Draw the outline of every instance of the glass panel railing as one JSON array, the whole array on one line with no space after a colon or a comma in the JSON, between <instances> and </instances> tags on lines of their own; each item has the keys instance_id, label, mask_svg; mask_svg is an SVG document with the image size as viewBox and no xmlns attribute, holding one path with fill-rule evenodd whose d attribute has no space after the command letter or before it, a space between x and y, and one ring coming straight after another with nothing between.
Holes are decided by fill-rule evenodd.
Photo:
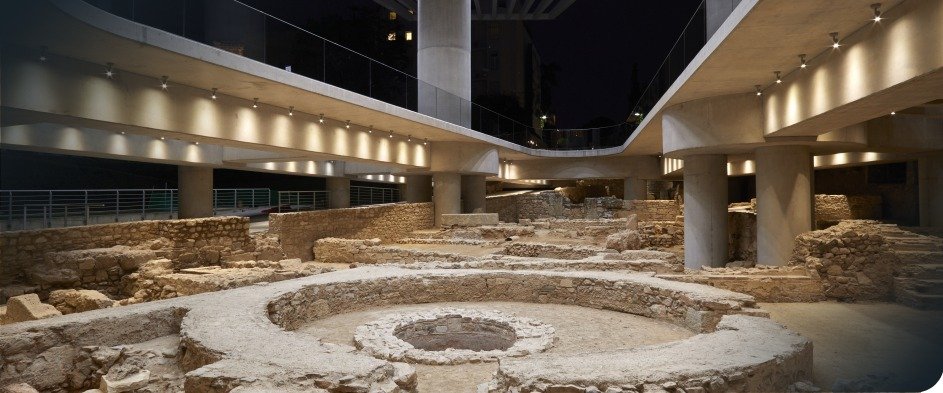
<instances>
[{"instance_id":1,"label":"glass panel railing","mask_svg":"<svg viewBox=\"0 0 943 393\"><path fill-rule=\"evenodd\" d=\"M528 148L558 150L589 150L620 146L625 142L668 88L676 79L705 43L705 4L701 3L644 91L638 94L637 101L624 122L597 128L573 129L547 129L527 124L529 119L517 119L497 112L422 81L413 76L318 35L308 30L236 0L84 0L110 13L159 29L388 103L475 130Z\"/></svg>"}]
</instances>

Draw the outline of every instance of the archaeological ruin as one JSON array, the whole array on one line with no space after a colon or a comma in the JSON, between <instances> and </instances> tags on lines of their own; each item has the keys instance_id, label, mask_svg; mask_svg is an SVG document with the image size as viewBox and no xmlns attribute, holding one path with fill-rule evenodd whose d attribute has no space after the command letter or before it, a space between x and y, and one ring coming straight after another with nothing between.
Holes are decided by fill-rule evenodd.
<instances>
[{"instance_id":1,"label":"archaeological ruin","mask_svg":"<svg viewBox=\"0 0 943 393\"><path fill-rule=\"evenodd\" d=\"M751 393L943 391L943 0L702 0L680 1L512 0L0 0L0 393Z\"/></svg>"}]
</instances>

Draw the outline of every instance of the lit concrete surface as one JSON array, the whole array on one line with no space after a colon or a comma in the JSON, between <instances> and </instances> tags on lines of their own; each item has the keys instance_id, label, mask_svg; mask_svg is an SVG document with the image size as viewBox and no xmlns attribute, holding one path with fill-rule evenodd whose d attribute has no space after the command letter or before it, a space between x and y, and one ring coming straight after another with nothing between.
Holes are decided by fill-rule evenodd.
<instances>
[{"instance_id":1,"label":"lit concrete surface","mask_svg":"<svg viewBox=\"0 0 943 393\"><path fill-rule=\"evenodd\" d=\"M183 219L190 218L212 217L214 213L213 207L214 203L213 196L213 168L206 167L182 166L178 166L178 177L179 218Z\"/></svg>"},{"instance_id":2,"label":"lit concrete surface","mask_svg":"<svg viewBox=\"0 0 943 393\"><path fill-rule=\"evenodd\" d=\"M684 255L685 267L689 269L698 269L703 266L714 267L721 267L727 262L728 256L727 248L728 244L727 228L728 222L727 203L728 195L726 165L726 157L722 155L694 155L685 159L688 166L684 173Z\"/></svg>"},{"instance_id":3,"label":"lit concrete surface","mask_svg":"<svg viewBox=\"0 0 943 393\"><path fill-rule=\"evenodd\" d=\"M808 146L768 146L757 149L756 201L757 237L757 264L782 266L787 264L794 251L796 237L801 234L813 230L813 183L812 160Z\"/></svg>"},{"instance_id":4,"label":"lit concrete surface","mask_svg":"<svg viewBox=\"0 0 943 393\"><path fill-rule=\"evenodd\" d=\"M432 197L432 177L428 175L411 175L406 177L406 186L405 201L410 203L427 202L431 201Z\"/></svg>"},{"instance_id":5,"label":"lit concrete surface","mask_svg":"<svg viewBox=\"0 0 943 393\"><path fill-rule=\"evenodd\" d=\"M471 0L423 0L418 4L417 75L420 82L418 89L418 112L468 128L471 123ZM441 94L442 90L451 94Z\"/></svg>"},{"instance_id":6,"label":"lit concrete surface","mask_svg":"<svg viewBox=\"0 0 943 393\"><path fill-rule=\"evenodd\" d=\"M434 187L433 194L433 201L435 208L435 225L438 226L442 223L441 216L444 214L460 214L462 209L461 202L462 175L455 173L435 173L433 176Z\"/></svg>"},{"instance_id":7,"label":"lit concrete surface","mask_svg":"<svg viewBox=\"0 0 943 393\"><path fill-rule=\"evenodd\" d=\"M813 357L813 382L827 392L838 379L853 380L866 378L869 373L879 376L895 375L892 386L878 387L879 391L924 391L940 380L943 369L943 334L943 311L922 311L891 303L859 304L828 302L813 303L763 303L760 307L770 312L771 318L812 341L814 346Z\"/></svg>"},{"instance_id":8,"label":"lit concrete surface","mask_svg":"<svg viewBox=\"0 0 943 393\"><path fill-rule=\"evenodd\" d=\"M328 200L331 208L346 208L350 207L350 179L348 178L336 177L326 178L326 185L329 196Z\"/></svg>"},{"instance_id":9,"label":"lit concrete surface","mask_svg":"<svg viewBox=\"0 0 943 393\"><path fill-rule=\"evenodd\" d=\"M486 191L486 177L482 175L463 175L461 178L461 194L463 206L463 213L485 213Z\"/></svg>"}]
</instances>

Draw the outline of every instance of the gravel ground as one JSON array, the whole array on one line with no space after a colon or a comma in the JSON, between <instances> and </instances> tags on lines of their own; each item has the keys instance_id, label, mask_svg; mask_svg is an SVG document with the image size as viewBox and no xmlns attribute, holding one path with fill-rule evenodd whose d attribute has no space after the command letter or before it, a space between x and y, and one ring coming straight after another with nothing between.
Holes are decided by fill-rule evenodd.
<instances>
[{"instance_id":1,"label":"gravel ground","mask_svg":"<svg viewBox=\"0 0 943 393\"><path fill-rule=\"evenodd\" d=\"M405 312L448 306L455 307L496 310L520 316L538 319L553 326L556 330L558 340L555 346L546 352L552 354L576 353L635 347L678 340L693 336L692 332L669 323L630 314L574 306L507 302L483 302L479 303L437 303L388 307L337 315L313 322L297 330L322 338L326 342L353 345L352 337L355 327L390 313ZM420 392L475 392L476 386L491 379L491 375L497 368L497 363L445 366L413 365L417 368Z\"/></svg>"},{"instance_id":2,"label":"gravel ground","mask_svg":"<svg viewBox=\"0 0 943 393\"><path fill-rule=\"evenodd\" d=\"M812 340L813 344L813 382L824 389L842 391L925 391L939 381L943 370L943 311L922 311L892 303L850 303L820 302L816 303L763 303L762 308L769 311L772 319Z\"/></svg>"}]
</instances>

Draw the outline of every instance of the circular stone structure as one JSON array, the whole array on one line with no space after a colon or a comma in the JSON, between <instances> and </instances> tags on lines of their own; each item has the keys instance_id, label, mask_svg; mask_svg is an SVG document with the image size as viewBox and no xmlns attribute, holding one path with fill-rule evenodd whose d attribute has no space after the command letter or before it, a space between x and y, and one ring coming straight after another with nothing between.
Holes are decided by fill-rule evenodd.
<instances>
[{"instance_id":1,"label":"circular stone structure","mask_svg":"<svg viewBox=\"0 0 943 393\"><path fill-rule=\"evenodd\" d=\"M377 358L403 362L436 365L450 365L474 362L493 362L505 357L519 357L544 351L552 347L555 341L555 329L549 325L534 319L514 316L497 311L454 308L437 308L405 314L391 314L360 326L355 330L354 341L357 347Z\"/></svg>"}]
</instances>

